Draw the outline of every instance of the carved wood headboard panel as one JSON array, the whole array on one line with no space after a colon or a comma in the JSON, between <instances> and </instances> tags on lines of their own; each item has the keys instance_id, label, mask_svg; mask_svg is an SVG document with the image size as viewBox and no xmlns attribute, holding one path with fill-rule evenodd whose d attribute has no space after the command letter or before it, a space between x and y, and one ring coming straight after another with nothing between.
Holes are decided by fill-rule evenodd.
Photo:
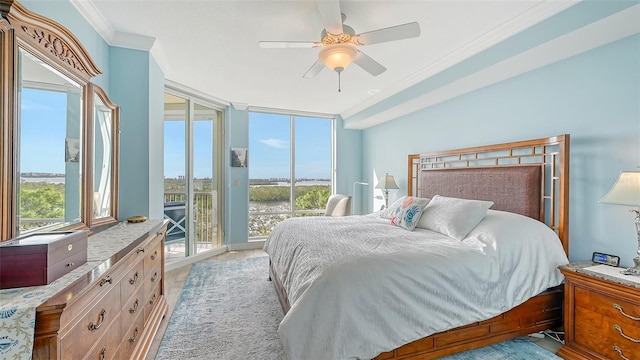
<instances>
[{"instance_id":1,"label":"carved wood headboard panel","mask_svg":"<svg viewBox=\"0 0 640 360\"><path fill-rule=\"evenodd\" d=\"M408 195L426 197L437 195L482 200L489 200L494 202L492 209L514 212L540 220L556 231L563 245L564 250L568 255L568 240L569 148L570 136L567 134L554 137L460 149L409 155L408 186Z\"/></svg>"}]
</instances>

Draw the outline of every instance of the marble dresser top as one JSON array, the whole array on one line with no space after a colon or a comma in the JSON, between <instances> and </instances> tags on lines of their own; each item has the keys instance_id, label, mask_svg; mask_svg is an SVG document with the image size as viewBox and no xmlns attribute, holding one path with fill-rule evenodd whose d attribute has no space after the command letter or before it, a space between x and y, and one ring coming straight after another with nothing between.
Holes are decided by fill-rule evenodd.
<instances>
[{"instance_id":1,"label":"marble dresser top","mask_svg":"<svg viewBox=\"0 0 640 360\"><path fill-rule=\"evenodd\" d=\"M165 220L148 220L142 223L120 223L89 237L87 244L87 263L81 266L47 285L8 289L0 290L0 359L10 359L14 360L31 359L32 355L35 326L36 308L44 303L52 297L83 278L88 279L87 284L107 271L138 244L157 232L164 224Z\"/></svg>"},{"instance_id":2,"label":"marble dresser top","mask_svg":"<svg viewBox=\"0 0 640 360\"><path fill-rule=\"evenodd\" d=\"M586 275L633 288L640 289L640 277L620 274L620 272L626 268L620 267L614 267L595 263L591 261L583 261L560 266L559 268L566 271L570 271Z\"/></svg>"}]
</instances>

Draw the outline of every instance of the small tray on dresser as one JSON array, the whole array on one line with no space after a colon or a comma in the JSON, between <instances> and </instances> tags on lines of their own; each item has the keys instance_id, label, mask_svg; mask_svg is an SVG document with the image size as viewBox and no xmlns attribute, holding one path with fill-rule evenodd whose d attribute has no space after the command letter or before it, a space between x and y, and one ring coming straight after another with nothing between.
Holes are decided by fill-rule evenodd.
<instances>
[{"instance_id":1,"label":"small tray on dresser","mask_svg":"<svg viewBox=\"0 0 640 360\"><path fill-rule=\"evenodd\" d=\"M88 231L74 231L33 233L0 243L0 289L46 285L87 262L87 243Z\"/></svg>"}]
</instances>

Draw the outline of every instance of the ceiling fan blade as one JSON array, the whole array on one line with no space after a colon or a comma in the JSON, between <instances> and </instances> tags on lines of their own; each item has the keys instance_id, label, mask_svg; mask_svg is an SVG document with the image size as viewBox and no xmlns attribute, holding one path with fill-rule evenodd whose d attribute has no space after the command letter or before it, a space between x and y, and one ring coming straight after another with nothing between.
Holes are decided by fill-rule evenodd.
<instances>
[{"instance_id":1,"label":"ceiling fan blade","mask_svg":"<svg viewBox=\"0 0 640 360\"><path fill-rule=\"evenodd\" d=\"M321 17L321 18L327 33L331 34L336 35L343 33L343 28L342 17L339 0L318 0L316 1Z\"/></svg>"},{"instance_id":2,"label":"ceiling fan blade","mask_svg":"<svg viewBox=\"0 0 640 360\"><path fill-rule=\"evenodd\" d=\"M358 54L353 62L372 75L377 76L381 74L386 71L386 68L379 63L374 60L370 57L362 52L358 50Z\"/></svg>"},{"instance_id":3,"label":"ceiling fan blade","mask_svg":"<svg viewBox=\"0 0 640 360\"><path fill-rule=\"evenodd\" d=\"M359 45L367 45L381 43L391 41L417 37L420 35L420 25L416 22L409 23L390 27L359 34L355 36L355 42Z\"/></svg>"},{"instance_id":4,"label":"ceiling fan blade","mask_svg":"<svg viewBox=\"0 0 640 360\"><path fill-rule=\"evenodd\" d=\"M260 41L258 45L262 48L312 48L317 47L322 44L314 42L292 41Z\"/></svg>"},{"instance_id":5,"label":"ceiling fan blade","mask_svg":"<svg viewBox=\"0 0 640 360\"><path fill-rule=\"evenodd\" d=\"M314 78L325 66L325 64L318 60L309 68L309 69L303 76L303 78Z\"/></svg>"}]
</instances>

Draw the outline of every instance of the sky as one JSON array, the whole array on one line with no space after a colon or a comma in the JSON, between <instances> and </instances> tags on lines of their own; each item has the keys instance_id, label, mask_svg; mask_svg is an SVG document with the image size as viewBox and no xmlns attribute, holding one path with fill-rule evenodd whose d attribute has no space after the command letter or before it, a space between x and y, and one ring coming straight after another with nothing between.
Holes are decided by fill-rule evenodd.
<instances>
[{"instance_id":1,"label":"sky","mask_svg":"<svg viewBox=\"0 0 640 360\"><path fill-rule=\"evenodd\" d=\"M65 149L67 105L66 93L38 90L23 88L21 96L20 133L20 172L65 173Z\"/></svg>"},{"instance_id":2,"label":"sky","mask_svg":"<svg viewBox=\"0 0 640 360\"><path fill-rule=\"evenodd\" d=\"M276 178L290 178L290 152L291 140L289 115L270 114L251 112L249 119L249 137L248 162L249 178L253 179ZM296 178L331 179L331 120L320 118L296 117L295 125L296 153ZM165 177L174 178L185 174L184 160L185 156L185 127L184 121L165 121ZM212 138L211 133L211 121L196 121L194 129L194 174L196 178L211 177L212 160L211 151Z\"/></svg>"}]
</instances>

